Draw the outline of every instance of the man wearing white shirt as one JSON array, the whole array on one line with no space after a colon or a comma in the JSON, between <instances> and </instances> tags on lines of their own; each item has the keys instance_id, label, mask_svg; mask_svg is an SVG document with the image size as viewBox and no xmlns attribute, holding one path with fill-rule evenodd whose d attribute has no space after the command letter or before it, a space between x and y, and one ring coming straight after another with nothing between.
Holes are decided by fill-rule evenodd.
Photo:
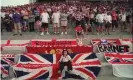
<instances>
[{"instance_id":1,"label":"man wearing white shirt","mask_svg":"<svg viewBox=\"0 0 133 80\"><path fill-rule=\"evenodd\" d=\"M109 12L108 12L104 19L105 21L105 29L107 34L110 35L110 31L109 30L111 26L112 22L112 17Z\"/></svg>"},{"instance_id":2,"label":"man wearing white shirt","mask_svg":"<svg viewBox=\"0 0 133 80\"><path fill-rule=\"evenodd\" d=\"M60 22L60 11L59 13L56 9L52 16L53 24L54 28L54 32L55 34L58 33L59 34L58 28L61 26L59 26Z\"/></svg>"},{"instance_id":3,"label":"man wearing white shirt","mask_svg":"<svg viewBox=\"0 0 133 80\"><path fill-rule=\"evenodd\" d=\"M41 15L41 19L42 25L41 24L42 32L40 35L44 35L44 30L46 30L48 36L49 34L48 30L48 26L49 20L48 22L49 19L49 15L46 11L45 9Z\"/></svg>"},{"instance_id":4,"label":"man wearing white shirt","mask_svg":"<svg viewBox=\"0 0 133 80\"><path fill-rule=\"evenodd\" d=\"M121 29L123 32L126 28L127 30L126 25L126 16L125 12L122 12L121 17Z\"/></svg>"},{"instance_id":5,"label":"man wearing white shirt","mask_svg":"<svg viewBox=\"0 0 133 80\"><path fill-rule=\"evenodd\" d=\"M98 31L97 35L98 34L99 36L99 33L103 33L103 29L104 21L104 16L100 11L96 16L96 20L98 24L97 28L98 27L97 29Z\"/></svg>"}]
</instances>

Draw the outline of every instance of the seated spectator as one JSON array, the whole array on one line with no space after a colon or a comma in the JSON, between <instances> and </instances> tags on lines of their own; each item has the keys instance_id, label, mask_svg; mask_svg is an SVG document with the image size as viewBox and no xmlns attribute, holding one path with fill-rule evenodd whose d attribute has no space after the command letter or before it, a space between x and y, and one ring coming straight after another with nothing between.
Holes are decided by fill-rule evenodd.
<instances>
[{"instance_id":1,"label":"seated spectator","mask_svg":"<svg viewBox=\"0 0 133 80\"><path fill-rule=\"evenodd\" d=\"M69 52L67 50L63 50L62 53L62 55L59 61L60 61L60 65L58 73L62 73L63 70L66 65L68 70L70 73L72 71L72 67L71 58L69 55Z\"/></svg>"}]
</instances>

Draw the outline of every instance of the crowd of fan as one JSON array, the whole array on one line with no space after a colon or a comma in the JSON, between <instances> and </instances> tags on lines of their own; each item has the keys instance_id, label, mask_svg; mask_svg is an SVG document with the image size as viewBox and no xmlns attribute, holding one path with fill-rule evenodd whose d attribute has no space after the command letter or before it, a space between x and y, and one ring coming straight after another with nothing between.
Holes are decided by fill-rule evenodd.
<instances>
[{"instance_id":1,"label":"crowd of fan","mask_svg":"<svg viewBox=\"0 0 133 80\"><path fill-rule=\"evenodd\" d=\"M13 34L14 36L19 34L22 35L22 32L28 31L33 32L38 31L42 34L39 35L44 35L44 31L48 35L52 33L49 30L49 25L52 25L54 30L53 29L54 34L59 34L64 35L62 34L67 34L67 29L73 26L74 26L73 30L72 30L73 32L74 28L78 35L82 34L88 34L88 31L91 31L93 35L94 34L101 35L107 34L105 35L110 35L112 31L118 31L118 30L122 31L126 31L131 34L132 34L133 30L132 18L133 14L131 7L126 3L121 3L117 4L113 3L90 3L92 2L84 3L68 3L70 4L63 2L65 3L58 3L54 2L56 3L40 3L28 4L15 7L2 7L1 10L1 26L2 26L1 30L6 29L7 32L13 32ZM59 31L59 28L61 28L61 31Z\"/></svg>"}]
</instances>

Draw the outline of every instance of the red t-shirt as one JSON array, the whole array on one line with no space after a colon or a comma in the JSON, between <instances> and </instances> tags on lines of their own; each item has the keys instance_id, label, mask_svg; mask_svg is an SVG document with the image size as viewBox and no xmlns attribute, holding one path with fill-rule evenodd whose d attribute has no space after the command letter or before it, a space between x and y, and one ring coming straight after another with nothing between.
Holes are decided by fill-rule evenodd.
<instances>
[{"instance_id":1,"label":"red t-shirt","mask_svg":"<svg viewBox=\"0 0 133 80\"><path fill-rule=\"evenodd\" d=\"M83 30L81 26L77 26L75 29L76 32L81 32Z\"/></svg>"},{"instance_id":2,"label":"red t-shirt","mask_svg":"<svg viewBox=\"0 0 133 80\"><path fill-rule=\"evenodd\" d=\"M112 13L112 20L117 20L117 15L118 17L117 13L113 12Z\"/></svg>"}]
</instances>

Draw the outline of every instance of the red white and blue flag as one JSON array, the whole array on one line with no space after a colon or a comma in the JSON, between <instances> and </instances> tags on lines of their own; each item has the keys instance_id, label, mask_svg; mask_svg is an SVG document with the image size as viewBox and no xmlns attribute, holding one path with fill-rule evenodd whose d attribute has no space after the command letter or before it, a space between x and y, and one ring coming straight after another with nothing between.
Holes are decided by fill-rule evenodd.
<instances>
[{"instance_id":1,"label":"red white and blue flag","mask_svg":"<svg viewBox=\"0 0 133 80\"><path fill-rule=\"evenodd\" d=\"M119 39L96 39L92 39L91 41L92 45L99 45L103 42L101 41L105 41L106 40L106 41L108 44L117 45L121 45L121 43Z\"/></svg>"},{"instance_id":2,"label":"red white and blue flag","mask_svg":"<svg viewBox=\"0 0 133 80\"><path fill-rule=\"evenodd\" d=\"M20 55L20 58L18 64L13 67L14 71L14 74L15 72L17 78L20 79L29 79L27 80L34 79L58 79L60 76L60 74L58 74L59 66L59 60L61 56L61 54L22 54L24 55ZM63 75L62 73L63 78L71 78L82 79L86 79L90 78L94 80L95 80L99 73L101 68L101 64L99 60L95 54L96 53L87 53L85 54L81 53L79 54L70 54L70 55L72 59L73 73L71 74L66 71L64 71Z\"/></svg>"},{"instance_id":3,"label":"red white and blue flag","mask_svg":"<svg viewBox=\"0 0 133 80\"><path fill-rule=\"evenodd\" d=\"M14 64L14 60L15 56L14 54L1 54L1 66L0 64L1 72L1 78L4 78L9 76L9 68Z\"/></svg>"},{"instance_id":4,"label":"red white and blue flag","mask_svg":"<svg viewBox=\"0 0 133 80\"><path fill-rule=\"evenodd\" d=\"M109 63L113 65L114 64L133 64L133 52L129 52L131 53L106 53L104 54L105 58Z\"/></svg>"}]
</instances>

